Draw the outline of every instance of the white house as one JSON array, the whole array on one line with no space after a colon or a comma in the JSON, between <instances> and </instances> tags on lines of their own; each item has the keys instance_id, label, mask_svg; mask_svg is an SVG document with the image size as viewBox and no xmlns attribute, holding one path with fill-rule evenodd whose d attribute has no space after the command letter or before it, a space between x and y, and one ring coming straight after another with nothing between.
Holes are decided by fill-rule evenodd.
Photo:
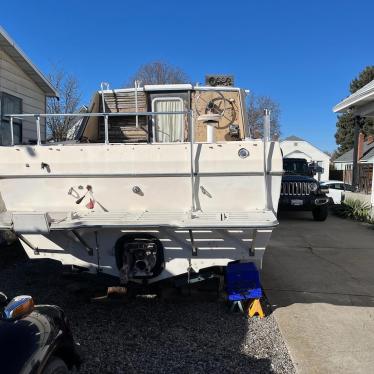
<instances>
[{"instance_id":1,"label":"white house","mask_svg":"<svg viewBox=\"0 0 374 374\"><path fill-rule=\"evenodd\" d=\"M5 114L24 113L46 113L46 101L47 97L57 97L58 95L56 91L50 83L4 30L0 26L0 145L6 145L10 144L11 135L10 130L9 119ZM22 143L27 144L36 140L36 129L35 120L29 118L27 119L14 119L14 137L16 145ZM44 121L41 121L41 125L42 141L46 136L46 130Z\"/></svg>"},{"instance_id":2,"label":"white house","mask_svg":"<svg viewBox=\"0 0 374 374\"><path fill-rule=\"evenodd\" d=\"M363 87L336 105L332 110L336 113L350 112L355 116L369 118L374 118L374 80ZM362 142L359 137L357 144L358 166L365 166L368 171L367 176L371 179L367 182L371 183L371 195L370 200L373 207L374 207L374 179L373 175L374 169L374 147L373 138L370 136L366 142ZM343 157L340 161L347 161L347 157ZM352 152L352 162L353 164L353 149ZM351 157L350 157L348 161L350 161Z\"/></svg>"},{"instance_id":3,"label":"white house","mask_svg":"<svg viewBox=\"0 0 374 374\"><path fill-rule=\"evenodd\" d=\"M310 162L315 162L319 166L323 168L323 172L317 175L318 179L322 181L329 179L330 156L313 145L309 142L296 136L290 136L285 139L280 143L284 158L303 158Z\"/></svg>"}]
</instances>

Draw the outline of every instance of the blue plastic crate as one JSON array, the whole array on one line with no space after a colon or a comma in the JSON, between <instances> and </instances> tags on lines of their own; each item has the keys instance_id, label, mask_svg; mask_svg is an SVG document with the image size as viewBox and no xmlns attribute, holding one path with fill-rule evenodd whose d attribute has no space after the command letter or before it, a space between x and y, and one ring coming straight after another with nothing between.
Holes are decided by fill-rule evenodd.
<instances>
[{"instance_id":1,"label":"blue plastic crate","mask_svg":"<svg viewBox=\"0 0 374 374\"><path fill-rule=\"evenodd\" d=\"M231 301L238 301L255 298L262 298L262 291L259 277L259 273L254 263L232 263L227 265L226 272L226 290L228 294L228 299Z\"/></svg>"}]
</instances>

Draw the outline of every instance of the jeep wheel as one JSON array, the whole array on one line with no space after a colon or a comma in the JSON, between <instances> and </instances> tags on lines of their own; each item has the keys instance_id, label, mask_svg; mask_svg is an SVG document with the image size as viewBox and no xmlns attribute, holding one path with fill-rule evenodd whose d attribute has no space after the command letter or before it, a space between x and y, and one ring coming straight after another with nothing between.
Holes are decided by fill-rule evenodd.
<instances>
[{"instance_id":1,"label":"jeep wheel","mask_svg":"<svg viewBox=\"0 0 374 374\"><path fill-rule=\"evenodd\" d=\"M327 206L319 206L321 207L316 207L312 210L313 218L316 221L325 221L328 215L328 210Z\"/></svg>"},{"instance_id":2,"label":"jeep wheel","mask_svg":"<svg viewBox=\"0 0 374 374\"><path fill-rule=\"evenodd\" d=\"M48 362L42 373L43 374L68 374L69 370L64 361L58 357L52 356Z\"/></svg>"}]
</instances>

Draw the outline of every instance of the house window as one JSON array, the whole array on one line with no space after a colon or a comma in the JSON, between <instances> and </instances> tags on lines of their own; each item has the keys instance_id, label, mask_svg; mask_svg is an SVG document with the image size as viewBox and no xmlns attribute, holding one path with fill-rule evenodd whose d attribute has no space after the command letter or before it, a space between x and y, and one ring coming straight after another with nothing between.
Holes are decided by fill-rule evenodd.
<instances>
[{"instance_id":1,"label":"house window","mask_svg":"<svg viewBox=\"0 0 374 374\"><path fill-rule=\"evenodd\" d=\"M11 145L10 123L10 119L5 115L12 114L22 114L22 99L5 93L0 93L0 115L1 113L0 120L1 118L0 127L0 145ZM14 143L19 145L22 141L22 120L15 118L13 120L13 127Z\"/></svg>"},{"instance_id":2,"label":"house window","mask_svg":"<svg viewBox=\"0 0 374 374\"><path fill-rule=\"evenodd\" d=\"M158 115L154 117L153 124L153 139L157 142L184 142L184 118L183 114L168 114L166 115ZM153 99L152 104L152 112L176 112L184 110L184 104L181 98L166 97L168 98L157 98Z\"/></svg>"}]
</instances>

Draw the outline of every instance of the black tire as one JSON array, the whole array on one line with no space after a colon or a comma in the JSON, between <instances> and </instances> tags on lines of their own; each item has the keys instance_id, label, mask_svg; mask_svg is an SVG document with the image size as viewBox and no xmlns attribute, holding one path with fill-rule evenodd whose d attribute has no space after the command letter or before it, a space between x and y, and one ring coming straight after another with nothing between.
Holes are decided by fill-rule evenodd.
<instances>
[{"instance_id":1,"label":"black tire","mask_svg":"<svg viewBox=\"0 0 374 374\"><path fill-rule=\"evenodd\" d=\"M316 207L312 210L313 218L316 221L325 221L328 215L328 207L326 206L318 206L320 207Z\"/></svg>"},{"instance_id":2,"label":"black tire","mask_svg":"<svg viewBox=\"0 0 374 374\"><path fill-rule=\"evenodd\" d=\"M0 247L4 246L4 248L6 244L7 244L4 238L3 232L1 230L0 233Z\"/></svg>"},{"instance_id":3,"label":"black tire","mask_svg":"<svg viewBox=\"0 0 374 374\"><path fill-rule=\"evenodd\" d=\"M8 231L0 231L0 247L6 247L12 245L17 239L17 237L12 232Z\"/></svg>"},{"instance_id":4,"label":"black tire","mask_svg":"<svg viewBox=\"0 0 374 374\"><path fill-rule=\"evenodd\" d=\"M68 374L69 372L68 368L64 361L58 357L52 356L49 360L46 366L42 372L42 374Z\"/></svg>"}]
</instances>

